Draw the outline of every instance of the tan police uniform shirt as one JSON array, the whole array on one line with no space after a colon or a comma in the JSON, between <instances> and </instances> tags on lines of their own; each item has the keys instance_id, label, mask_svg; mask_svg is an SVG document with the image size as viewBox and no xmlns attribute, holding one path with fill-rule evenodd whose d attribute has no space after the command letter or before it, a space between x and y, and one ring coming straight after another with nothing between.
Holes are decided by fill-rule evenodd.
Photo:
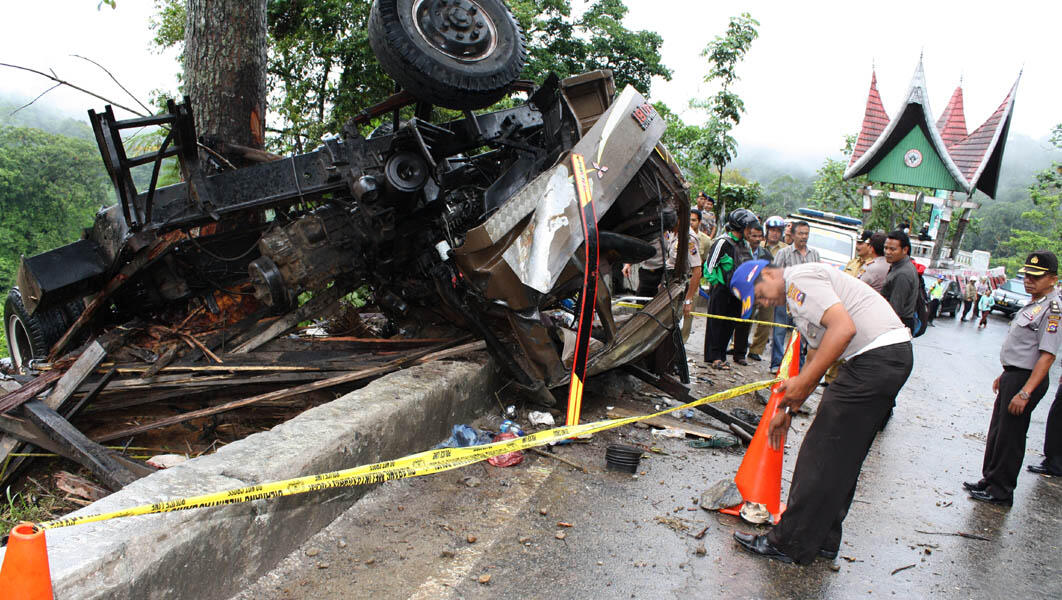
<instances>
[{"instance_id":1,"label":"tan police uniform shirt","mask_svg":"<svg viewBox=\"0 0 1062 600\"><path fill-rule=\"evenodd\" d=\"M700 269L702 262L702 255L699 248L699 239L691 228L689 235L689 252L688 265L690 269ZM674 269L676 263L677 257L678 235L673 235L669 240L669 251L666 265L668 269Z\"/></svg>"},{"instance_id":2,"label":"tan police uniform shirt","mask_svg":"<svg viewBox=\"0 0 1062 600\"><path fill-rule=\"evenodd\" d=\"M1043 297L1028 304L1015 314L1011 322L1009 331L1001 349L1000 358L1002 365L1032 370L1039 358L1042 351L1057 356L1062 338L1062 334L1059 330L1062 319L1062 305L1057 291L1051 291Z\"/></svg>"},{"instance_id":3,"label":"tan police uniform shirt","mask_svg":"<svg viewBox=\"0 0 1062 600\"><path fill-rule=\"evenodd\" d=\"M883 256L878 256L865 264L863 271L858 278L871 286L876 292L881 293L885 283L886 278L890 269L890 265Z\"/></svg>"},{"instance_id":4,"label":"tan police uniform shirt","mask_svg":"<svg viewBox=\"0 0 1062 600\"><path fill-rule=\"evenodd\" d=\"M847 263L843 271L847 274L857 278L860 277L864 270L866 263L862 257L856 256Z\"/></svg>"},{"instance_id":5,"label":"tan police uniform shirt","mask_svg":"<svg viewBox=\"0 0 1062 600\"><path fill-rule=\"evenodd\" d=\"M654 271L663 268L666 255L661 249L661 240L659 236L655 236L649 244L655 249L655 254L641 263L640 268ZM675 233L668 231L663 234L664 250L669 253L677 237Z\"/></svg>"},{"instance_id":6,"label":"tan police uniform shirt","mask_svg":"<svg viewBox=\"0 0 1062 600\"><path fill-rule=\"evenodd\" d=\"M910 340L909 330L902 323L886 300L865 283L831 266L819 262L785 268L783 272L787 306L797 328L805 338L810 347L818 348L827 329L821 324L821 319L826 310L840 302L855 323L856 333L842 354L840 359L848 359L871 348Z\"/></svg>"}]
</instances>

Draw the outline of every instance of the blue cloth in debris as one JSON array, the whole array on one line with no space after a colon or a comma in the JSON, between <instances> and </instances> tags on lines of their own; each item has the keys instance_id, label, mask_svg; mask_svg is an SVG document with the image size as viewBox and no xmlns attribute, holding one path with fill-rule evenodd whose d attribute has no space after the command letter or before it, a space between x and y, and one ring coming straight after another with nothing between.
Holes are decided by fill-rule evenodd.
<instances>
[{"instance_id":1,"label":"blue cloth in debris","mask_svg":"<svg viewBox=\"0 0 1062 600\"><path fill-rule=\"evenodd\" d=\"M482 431L463 424L453 425L451 436L443 442L433 447L433 449L444 448L465 447L486 444L492 442L493 434L490 432Z\"/></svg>"}]
</instances>

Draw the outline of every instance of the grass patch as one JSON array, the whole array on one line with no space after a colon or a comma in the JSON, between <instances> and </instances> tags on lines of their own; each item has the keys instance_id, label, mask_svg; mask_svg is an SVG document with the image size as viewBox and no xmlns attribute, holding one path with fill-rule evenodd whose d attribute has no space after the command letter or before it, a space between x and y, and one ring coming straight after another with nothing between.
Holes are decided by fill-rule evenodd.
<instances>
[{"instance_id":1,"label":"grass patch","mask_svg":"<svg viewBox=\"0 0 1062 600\"><path fill-rule=\"evenodd\" d=\"M15 492L8 485L0 502L0 532L5 535L17 524L24 521L35 523L50 520L58 512L64 512L68 509L62 499L49 494L39 494L27 491Z\"/></svg>"}]
</instances>

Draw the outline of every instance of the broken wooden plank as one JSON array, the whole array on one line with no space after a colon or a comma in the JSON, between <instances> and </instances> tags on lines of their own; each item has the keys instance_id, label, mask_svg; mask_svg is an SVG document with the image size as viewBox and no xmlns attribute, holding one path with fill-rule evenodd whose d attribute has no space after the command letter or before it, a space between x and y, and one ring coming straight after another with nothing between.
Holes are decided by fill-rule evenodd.
<instances>
[{"instance_id":1,"label":"broken wooden plank","mask_svg":"<svg viewBox=\"0 0 1062 600\"><path fill-rule=\"evenodd\" d=\"M43 402L53 410L58 410L85 380L97 367L107 355L107 351L100 342L94 340L80 355L71 367L61 377L53 390Z\"/></svg>"},{"instance_id":2,"label":"broken wooden plank","mask_svg":"<svg viewBox=\"0 0 1062 600\"><path fill-rule=\"evenodd\" d=\"M451 348L434 352L424 356L416 361L419 364L460 356L476 351L486 350L486 341L480 340Z\"/></svg>"},{"instance_id":3,"label":"broken wooden plank","mask_svg":"<svg viewBox=\"0 0 1062 600\"><path fill-rule=\"evenodd\" d=\"M110 494L109 491L86 479L65 471L61 471L52 478L57 488L69 494L83 498L91 502L99 500Z\"/></svg>"},{"instance_id":4,"label":"broken wooden plank","mask_svg":"<svg viewBox=\"0 0 1062 600\"><path fill-rule=\"evenodd\" d=\"M252 405L262 401L285 398L360 380L380 376L400 369L412 364L418 364L433 355L440 355L445 348L434 351L430 350L420 351L376 367L369 368L291 388L258 395L162 419L103 435L94 438L98 443L123 438L159 428Z\"/></svg>"},{"instance_id":5,"label":"broken wooden plank","mask_svg":"<svg viewBox=\"0 0 1062 600\"><path fill-rule=\"evenodd\" d=\"M135 406L175 400L193 399L202 394L211 394L228 393L224 388L254 386L273 386L319 380L344 374L340 372L304 373L281 374L226 380L209 385L189 387L181 386L175 389L143 394L117 394L113 397L99 399L88 409L87 414L123 409Z\"/></svg>"},{"instance_id":6,"label":"broken wooden plank","mask_svg":"<svg viewBox=\"0 0 1062 600\"><path fill-rule=\"evenodd\" d=\"M33 400L22 405L22 411L29 421L42 430L47 437L62 448L61 454L70 455L72 459L89 469L104 485L113 490L118 490L139 478L153 471L149 467L145 467L148 471L136 471L114 459L109 450L90 440L63 418L53 409L40 400Z\"/></svg>"},{"instance_id":7,"label":"broken wooden plank","mask_svg":"<svg viewBox=\"0 0 1062 600\"><path fill-rule=\"evenodd\" d=\"M239 345L232 353L237 354L243 354L251 351L294 328L301 322L313 316L323 317L328 315L335 307L340 299L352 290L350 285L341 285L337 283L330 288L317 294L302 306L272 323L265 330Z\"/></svg>"},{"instance_id":8,"label":"broken wooden plank","mask_svg":"<svg viewBox=\"0 0 1062 600\"><path fill-rule=\"evenodd\" d=\"M48 437L42 430L29 420L9 415L0 415L0 430L7 434L9 438L14 438L17 443L22 443L37 447L75 461L74 455L65 448ZM122 454L106 448L107 453L118 462L124 465L135 472L148 468ZM23 457L19 457L4 474L9 475L21 466ZM0 482L4 481L4 476L0 476ZM144 471L145 475L152 471Z\"/></svg>"},{"instance_id":9,"label":"broken wooden plank","mask_svg":"<svg viewBox=\"0 0 1062 600\"><path fill-rule=\"evenodd\" d=\"M406 350L426 347L448 342L453 340L446 338L364 338L341 336L319 337L305 337L293 338L289 336L272 340L262 346L259 350L281 352L316 351L324 350L340 352L362 352Z\"/></svg>"},{"instance_id":10,"label":"broken wooden plank","mask_svg":"<svg viewBox=\"0 0 1062 600\"><path fill-rule=\"evenodd\" d=\"M111 369L105 373L103 377L81 398L71 407L63 412L64 417L69 420L76 416L85 405L94 401L117 373L116 369Z\"/></svg>"},{"instance_id":11,"label":"broken wooden plank","mask_svg":"<svg viewBox=\"0 0 1062 600\"><path fill-rule=\"evenodd\" d=\"M40 375L29 384L22 386L18 389L5 395L0 398L0 414L4 414L11 410L32 399L49 387L54 382L62 377L63 373L61 370L44 372ZM0 453L0 461L4 458Z\"/></svg>"},{"instance_id":12,"label":"broken wooden plank","mask_svg":"<svg viewBox=\"0 0 1062 600\"><path fill-rule=\"evenodd\" d=\"M151 364L145 372L144 377L149 379L154 377L165 367L172 363L177 356L180 346L177 344L172 344L164 351L155 362Z\"/></svg>"},{"instance_id":13,"label":"broken wooden plank","mask_svg":"<svg viewBox=\"0 0 1062 600\"><path fill-rule=\"evenodd\" d=\"M707 430L694 425L666 415L663 415L641 420L643 422L652 426L677 430L689 435L706 439L710 439L716 436L716 434ZM616 407L607 411L607 417L611 419L624 418L636 416L641 416L643 413L620 407Z\"/></svg>"}]
</instances>

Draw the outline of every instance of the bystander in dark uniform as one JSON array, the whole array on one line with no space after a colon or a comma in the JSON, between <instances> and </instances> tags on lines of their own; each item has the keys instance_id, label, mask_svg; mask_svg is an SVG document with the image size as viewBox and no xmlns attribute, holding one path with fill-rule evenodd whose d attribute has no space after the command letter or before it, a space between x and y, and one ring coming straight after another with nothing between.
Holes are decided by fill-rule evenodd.
<instances>
[{"instance_id":1,"label":"bystander in dark uniform","mask_svg":"<svg viewBox=\"0 0 1062 600\"><path fill-rule=\"evenodd\" d=\"M1025 290L1031 295L1031 301L1014 315L1000 354L1004 372L993 381L992 388L997 394L987 437L981 480L975 483L964 482L963 486L974 500L1008 506L1012 504L1014 491L1024 456L1031 415L1049 386L1048 373L1062 342L1062 331L1058 331L1062 320L1062 304L1054 286L1057 281L1058 264L1056 255L1047 250L1030 253L1019 273L1024 275Z\"/></svg>"},{"instance_id":2,"label":"bystander in dark uniform","mask_svg":"<svg viewBox=\"0 0 1062 600\"><path fill-rule=\"evenodd\" d=\"M677 226L678 220L676 212L672 208L667 208L662 211L661 219L663 232L650 243L656 252L653 256L639 264L638 273L638 284L636 294L642 297L654 297L658 292L663 276L665 260L675 234L672 230ZM625 267L623 275L629 274L629 267Z\"/></svg>"},{"instance_id":3,"label":"bystander in dark uniform","mask_svg":"<svg viewBox=\"0 0 1062 600\"><path fill-rule=\"evenodd\" d=\"M767 429L770 447L780 450L792 418L816 386L828 367L837 359L845 359L837 378L823 393L815 417L804 438L795 464L786 512L780 522L768 535L733 533L736 540L752 553L786 562L810 563L816 556L835 558L842 538L842 525L853 499L861 467L882 421L895 404L895 398L910 374L913 363L911 335L880 294L861 281L825 264L807 264L782 269L755 260L738 268L732 279L733 292L741 297L746 314L752 311L752 303L788 306L796 326L810 347L806 364L799 374L779 384L784 394L780 408Z\"/></svg>"},{"instance_id":4,"label":"bystander in dark uniform","mask_svg":"<svg viewBox=\"0 0 1062 600\"><path fill-rule=\"evenodd\" d=\"M1031 472L1043 475L1054 476L1062 476L1062 379L1060 384L1047 418L1044 445L1043 449L1044 455L1043 461L1037 465L1030 465L1026 468Z\"/></svg>"},{"instance_id":5,"label":"bystander in dark uniform","mask_svg":"<svg viewBox=\"0 0 1062 600\"><path fill-rule=\"evenodd\" d=\"M683 343L687 341L691 331L693 302L699 294L703 263L702 255L700 251L700 244L695 227L699 225L694 223L694 218L697 214L691 212L691 219L688 244L688 264L690 271L690 277L683 306L683 314L681 330L681 335ZM671 241L666 266L668 270L673 270L676 266L678 247L678 238L676 234Z\"/></svg>"},{"instance_id":6,"label":"bystander in dark uniform","mask_svg":"<svg viewBox=\"0 0 1062 600\"><path fill-rule=\"evenodd\" d=\"M705 275L711 287L708 314L736 317L741 313L740 303L729 290L731 276L743 257L750 255L745 238L746 229L759 227L759 222L756 216L747 209L739 208L729 213L725 227L727 232L715 239L705 266ZM727 346L733 333L735 321L708 318L705 330L705 361L714 368L727 371L730 367L726 362ZM745 355L747 348L740 348L741 356Z\"/></svg>"},{"instance_id":7,"label":"bystander in dark uniform","mask_svg":"<svg viewBox=\"0 0 1062 600\"><path fill-rule=\"evenodd\" d=\"M917 271L909 255L911 247L909 237L903 231L897 230L888 234L884 247L886 261L891 265L881 292L905 326L911 331L915 332L915 313L917 306L918 291L920 283Z\"/></svg>"}]
</instances>

